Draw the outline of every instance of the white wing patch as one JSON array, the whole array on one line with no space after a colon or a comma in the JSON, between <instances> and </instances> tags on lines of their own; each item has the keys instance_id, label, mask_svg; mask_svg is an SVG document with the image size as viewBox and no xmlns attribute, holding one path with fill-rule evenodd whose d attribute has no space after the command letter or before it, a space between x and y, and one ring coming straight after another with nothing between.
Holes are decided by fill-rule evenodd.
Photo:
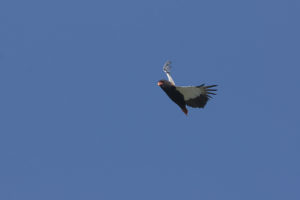
<instances>
[{"instance_id":1,"label":"white wing patch","mask_svg":"<svg viewBox=\"0 0 300 200\"><path fill-rule=\"evenodd\" d=\"M167 76L170 83L171 82L175 87L175 83L170 74L171 73L166 73Z\"/></svg>"},{"instance_id":2,"label":"white wing patch","mask_svg":"<svg viewBox=\"0 0 300 200\"><path fill-rule=\"evenodd\" d=\"M193 99L201 95L201 94L205 94L206 92L204 88L202 87L186 86L178 87L177 85L176 90L177 90L184 96L184 100L186 101L190 99Z\"/></svg>"},{"instance_id":3,"label":"white wing patch","mask_svg":"<svg viewBox=\"0 0 300 200\"><path fill-rule=\"evenodd\" d=\"M166 74L168 78L169 82L171 82L175 87L175 83L173 79L170 74L171 68L171 63L172 62L168 61L164 64L163 69L163 70Z\"/></svg>"}]
</instances>

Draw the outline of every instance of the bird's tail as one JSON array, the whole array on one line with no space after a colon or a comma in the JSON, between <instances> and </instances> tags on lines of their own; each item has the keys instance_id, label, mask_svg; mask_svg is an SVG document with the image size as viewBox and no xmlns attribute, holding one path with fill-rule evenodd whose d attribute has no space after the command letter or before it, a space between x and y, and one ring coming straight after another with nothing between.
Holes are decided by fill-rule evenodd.
<instances>
[{"instance_id":1,"label":"bird's tail","mask_svg":"<svg viewBox=\"0 0 300 200\"><path fill-rule=\"evenodd\" d=\"M186 107L181 108L182 110L185 114L186 115L188 115L188 111Z\"/></svg>"}]
</instances>

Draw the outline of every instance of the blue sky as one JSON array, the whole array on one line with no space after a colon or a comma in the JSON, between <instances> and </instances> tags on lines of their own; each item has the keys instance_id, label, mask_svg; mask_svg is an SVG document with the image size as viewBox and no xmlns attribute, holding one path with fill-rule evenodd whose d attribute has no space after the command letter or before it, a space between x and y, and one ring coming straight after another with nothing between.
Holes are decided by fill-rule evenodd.
<instances>
[{"instance_id":1,"label":"blue sky","mask_svg":"<svg viewBox=\"0 0 300 200\"><path fill-rule=\"evenodd\" d=\"M4 1L0 3L0 152L0 199L14 200L21 199L25 200L102 199L108 200L127 199L134 200L151 199L261 200L300 199L299 119L300 29L300 1L282 0L239 1L235 0L223 1L155 1L107 1ZM187 118L155 83L166 76L162 71L162 66L167 59L173 62L172 75L177 85L218 84L218 95L208 103L205 109L191 109Z\"/></svg>"}]
</instances>

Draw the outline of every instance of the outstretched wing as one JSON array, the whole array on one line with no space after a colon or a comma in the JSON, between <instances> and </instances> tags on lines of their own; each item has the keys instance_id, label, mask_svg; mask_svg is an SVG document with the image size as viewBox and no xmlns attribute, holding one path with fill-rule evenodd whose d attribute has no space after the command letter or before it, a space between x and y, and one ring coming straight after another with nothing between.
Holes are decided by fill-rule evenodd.
<instances>
[{"instance_id":1,"label":"outstretched wing","mask_svg":"<svg viewBox=\"0 0 300 200\"><path fill-rule=\"evenodd\" d=\"M180 92L184 97L184 99L187 105L192 107L196 107L203 108L206 104L209 99L213 97L210 95L217 95L213 92L217 90L212 87L214 87L218 85L214 85L206 86L203 84L199 86L192 86L180 87L176 87L176 90Z\"/></svg>"},{"instance_id":2,"label":"outstretched wing","mask_svg":"<svg viewBox=\"0 0 300 200\"><path fill-rule=\"evenodd\" d=\"M170 74L171 67L171 63L172 62L168 61L164 64L163 69L163 70L166 74L168 78L169 82L175 86L175 83Z\"/></svg>"}]
</instances>

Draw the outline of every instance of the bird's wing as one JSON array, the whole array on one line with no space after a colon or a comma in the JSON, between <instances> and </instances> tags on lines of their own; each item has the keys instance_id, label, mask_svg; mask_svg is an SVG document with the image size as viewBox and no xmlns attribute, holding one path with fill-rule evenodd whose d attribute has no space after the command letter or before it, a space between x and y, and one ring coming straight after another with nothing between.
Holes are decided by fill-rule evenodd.
<instances>
[{"instance_id":1,"label":"bird's wing","mask_svg":"<svg viewBox=\"0 0 300 200\"><path fill-rule=\"evenodd\" d=\"M170 74L171 67L171 63L172 62L168 61L164 64L163 69L163 70L166 74L168 78L169 82L171 82L175 87L175 83Z\"/></svg>"},{"instance_id":2,"label":"bird's wing","mask_svg":"<svg viewBox=\"0 0 300 200\"><path fill-rule=\"evenodd\" d=\"M184 99L187 105L193 107L199 107L203 108L206 104L208 100L208 99L212 97L211 95L215 95L216 94L212 91L216 91L216 89L210 89L218 85L203 86L205 85L203 84L199 86L183 86L181 87L177 86L176 89L178 91L184 96Z\"/></svg>"}]
</instances>

